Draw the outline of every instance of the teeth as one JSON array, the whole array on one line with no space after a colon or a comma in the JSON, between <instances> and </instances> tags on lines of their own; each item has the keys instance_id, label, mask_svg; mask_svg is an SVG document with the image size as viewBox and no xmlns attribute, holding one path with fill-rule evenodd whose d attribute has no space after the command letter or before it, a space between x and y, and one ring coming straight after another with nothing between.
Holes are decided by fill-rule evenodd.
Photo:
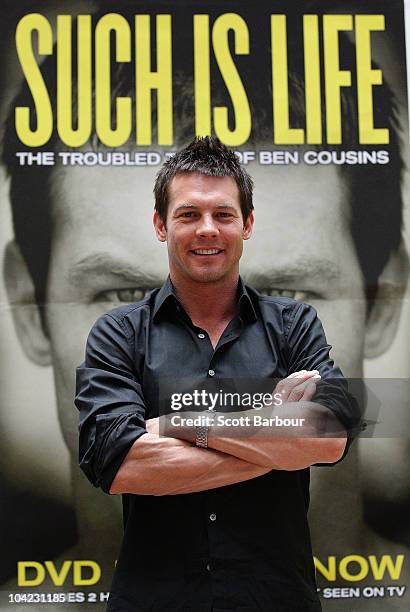
<instances>
[{"instance_id":1,"label":"teeth","mask_svg":"<svg viewBox=\"0 0 410 612\"><path fill-rule=\"evenodd\" d=\"M219 253L221 251L218 249L198 249L194 251L196 254L205 255L210 255Z\"/></svg>"}]
</instances>

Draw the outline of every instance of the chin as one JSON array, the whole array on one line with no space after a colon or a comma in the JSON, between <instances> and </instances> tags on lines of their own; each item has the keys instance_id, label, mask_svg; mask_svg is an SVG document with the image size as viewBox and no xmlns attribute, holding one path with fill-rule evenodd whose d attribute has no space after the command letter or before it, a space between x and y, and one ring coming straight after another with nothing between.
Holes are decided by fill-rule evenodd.
<instances>
[{"instance_id":1,"label":"chin","mask_svg":"<svg viewBox=\"0 0 410 612\"><path fill-rule=\"evenodd\" d=\"M196 271L191 273L190 276L191 279L197 282L208 283L216 282L222 279L226 276L226 272L205 270L203 271Z\"/></svg>"}]
</instances>

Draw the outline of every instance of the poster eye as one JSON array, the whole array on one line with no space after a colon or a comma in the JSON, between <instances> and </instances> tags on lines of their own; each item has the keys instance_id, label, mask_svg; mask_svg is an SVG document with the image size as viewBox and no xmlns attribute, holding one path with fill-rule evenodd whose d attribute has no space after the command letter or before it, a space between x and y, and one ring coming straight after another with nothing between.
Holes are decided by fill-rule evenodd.
<instances>
[{"instance_id":1,"label":"poster eye","mask_svg":"<svg viewBox=\"0 0 410 612\"><path fill-rule=\"evenodd\" d=\"M275 296L288 297L292 299L302 299L302 291L280 288L264 288L259 291L264 295Z\"/></svg>"},{"instance_id":2,"label":"poster eye","mask_svg":"<svg viewBox=\"0 0 410 612\"><path fill-rule=\"evenodd\" d=\"M123 289L113 289L102 292L98 295L97 301L103 302L116 303L129 303L136 302L142 300L146 296L150 289L146 288L125 288Z\"/></svg>"}]
</instances>

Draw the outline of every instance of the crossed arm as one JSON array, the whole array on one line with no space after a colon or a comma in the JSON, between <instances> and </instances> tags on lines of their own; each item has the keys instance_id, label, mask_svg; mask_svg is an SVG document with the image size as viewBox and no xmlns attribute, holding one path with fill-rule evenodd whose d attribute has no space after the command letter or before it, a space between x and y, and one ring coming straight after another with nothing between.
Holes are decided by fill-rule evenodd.
<instances>
[{"instance_id":1,"label":"crossed arm","mask_svg":"<svg viewBox=\"0 0 410 612\"><path fill-rule=\"evenodd\" d=\"M110 493L131 493L143 495L164 495L190 493L219 487L251 479L269 472L271 468L264 467L212 449L200 449L186 441L166 437L162 437L157 434L147 433L142 436L134 443L118 471L111 486Z\"/></svg>"},{"instance_id":2,"label":"crossed arm","mask_svg":"<svg viewBox=\"0 0 410 612\"><path fill-rule=\"evenodd\" d=\"M292 470L303 469L315 463L333 463L342 456L346 442L346 433L338 421L329 410L310 401L314 395L317 382L320 378L317 371L295 373L280 383L283 403L278 415L305 419L303 435L291 436L289 431L282 438L254 428L251 436L232 436L227 432L210 429L207 450L195 447L195 431L192 427L178 428L178 435L181 439L159 435L160 424L158 418L146 422L147 433L136 440L119 469L111 485L110 494L127 493L154 495L190 493L232 484L260 476L273 469ZM326 437L326 432L332 432L330 437ZM241 415L251 415L250 411Z\"/></svg>"}]
</instances>

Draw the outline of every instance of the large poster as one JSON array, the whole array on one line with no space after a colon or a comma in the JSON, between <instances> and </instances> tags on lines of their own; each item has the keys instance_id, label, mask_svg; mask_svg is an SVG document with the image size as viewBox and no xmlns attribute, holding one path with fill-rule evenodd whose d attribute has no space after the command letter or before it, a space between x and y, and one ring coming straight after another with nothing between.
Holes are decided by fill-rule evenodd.
<instances>
[{"instance_id":1,"label":"large poster","mask_svg":"<svg viewBox=\"0 0 410 612\"><path fill-rule=\"evenodd\" d=\"M152 229L153 182L163 160L196 135L214 134L235 150L255 181L255 229L242 261L242 277L263 293L284 295L311 303L319 312L335 360L349 379L365 376L381 398L377 420L388 425L383 434L360 438L338 466L312 468L310 521L318 587L324 611L409 610L409 420L408 379L410 366L408 269L409 233L408 114L403 0L299 1L98 1L15 0L1 4L0 108L2 145L0 242L3 274L0 289L0 414L2 449L0 457L1 522L0 609L104 609L121 538L121 499L92 488L77 464L77 411L73 404L75 368L83 359L86 336L98 316L116 305L139 300L167 277L167 258Z\"/></svg>"}]
</instances>

